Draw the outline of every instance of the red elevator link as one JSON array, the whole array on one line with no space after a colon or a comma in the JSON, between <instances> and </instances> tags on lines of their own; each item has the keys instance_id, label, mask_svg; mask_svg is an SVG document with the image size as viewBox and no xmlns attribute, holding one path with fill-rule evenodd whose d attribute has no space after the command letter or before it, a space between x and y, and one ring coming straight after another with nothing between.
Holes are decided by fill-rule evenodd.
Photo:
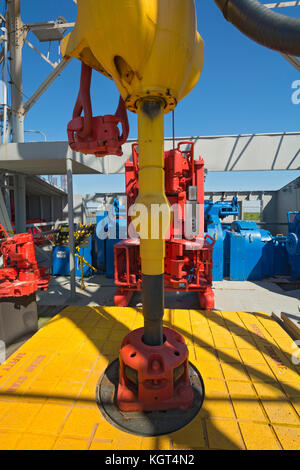
<instances>
[{"instance_id":1,"label":"red elevator link","mask_svg":"<svg viewBox=\"0 0 300 470\"><path fill-rule=\"evenodd\" d=\"M209 310L214 308L214 294L211 288L212 284L212 253L215 240L208 235L204 236L204 159L194 160L194 143L185 141L179 143L176 149L165 152L165 190L169 203L174 209L172 222L166 241L165 272L164 276L165 290L176 291L197 292L201 308ZM128 239L116 244L114 248L115 260L115 283L118 287L114 300L115 305L122 306L128 305L133 292L137 290L142 290L142 278L139 239ZM128 214L130 207L134 205L139 192L138 169L139 171L137 144L133 144L132 151L133 159L125 164L126 182L128 230L132 220ZM191 236L188 236L188 226L191 231ZM182 149L185 144L186 150Z\"/></svg>"},{"instance_id":2,"label":"red elevator link","mask_svg":"<svg viewBox=\"0 0 300 470\"><path fill-rule=\"evenodd\" d=\"M3 256L3 268L0 269L0 298L7 297L18 297L27 296L37 291L38 289L47 290L49 283L49 275L47 272L47 267L39 266L37 264L35 253L33 237L31 233L19 234L9 237L2 225L0 225L0 230L2 242L0 251Z\"/></svg>"},{"instance_id":3,"label":"red elevator link","mask_svg":"<svg viewBox=\"0 0 300 470\"><path fill-rule=\"evenodd\" d=\"M70 148L75 151L85 154L92 154L98 157L103 157L107 155L112 155L123 156L122 146L127 140L129 133L129 125L126 107L123 98L120 96L119 104L115 115L109 115L93 117L90 91L92 72L92 68L82 63L80 89L73 113L73 119L69 122L67 130ZM122 129L122 134L120 135L119 125ZM84 110L84 116L80 115Z\"/></svg>"}]
</instances>

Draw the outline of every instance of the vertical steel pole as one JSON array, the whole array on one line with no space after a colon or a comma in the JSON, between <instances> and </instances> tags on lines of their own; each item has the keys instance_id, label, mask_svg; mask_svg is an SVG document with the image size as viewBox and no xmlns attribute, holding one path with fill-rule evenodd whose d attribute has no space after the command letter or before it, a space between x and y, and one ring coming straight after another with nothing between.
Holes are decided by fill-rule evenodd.
<instances>
[{"instance_id":1,"label":"vertical steel pole","mask_svg":"<svg viewBox=\"0 0 300 470\"><path fill-rule=\"evenodd\" d=\"M68 152L66 159L67 180L68 202L68 211L69 233L69 240L70 262L70 280L71 300L74 300L76 296L75 270L75 254L74 231L74 220L73 187L73 152Z\"/></svg>"},{"instance_id":2,"label":"vertical steel pole","mask_svg":"<svg viewBox=\"0 0 300 470\"><path fill-rule=\"evenodd\" d=\"M3 144L6 144L8 142L7 127L7 104L8 106L7 99L7 66L8 44L8 39L7 28L3 28L0 29L2 29L4 37L4 47L3 68L4 66L3 73L3 126Z\"/></svg>"},{"instance_id":3,"label":"vertical steel pole","mask_svg":"<svg viewBox=\"0 0 300 470\"><path fill-rule=\"evenodd\" d=\"M24 124L23 101L22 63L22 50L24 42L24 26L21 20L20 4L20 0L8 0L8 33L10 57L11 93L11 110L12 142L24 142ZM17 233L21 233L26 232L26 201L25 176L21 175L15 175L15 224Z\"/></svg>"},{"instance_id":4,"label":"vertical steel pole","mask_svg":"<svg viewBox=\"0 0 300 470\"><path fill-rule=\"evenodd\" d=\"M3 116L3 138L2 142L4 145L8 143L8 100L7 96L8 74L7 64L8 62L8 33L6 27L2 27L1 29L3 33L3 38L4 36L3 43L4 43L3 50L4 54L3 59ZM8 175L4 174L4 192L5 202L9 217L11 220L10 190L9 187L9 179Z\"/></svg>"},{"instance_id":5,"label":"vertical steel pole","mask_svg":"<svg viewBox=\"0 0 300 470\"><path fill-rule=\"evenodd\" d=\"M24 124L23 101L22 61L22 52L24 41L24 26L21 20L20 4L20 0L8 0L8 33L9 39L10 59L11 89L12 115L12 132L13 142L24 142Z\"/></svg>"}]
</instances>

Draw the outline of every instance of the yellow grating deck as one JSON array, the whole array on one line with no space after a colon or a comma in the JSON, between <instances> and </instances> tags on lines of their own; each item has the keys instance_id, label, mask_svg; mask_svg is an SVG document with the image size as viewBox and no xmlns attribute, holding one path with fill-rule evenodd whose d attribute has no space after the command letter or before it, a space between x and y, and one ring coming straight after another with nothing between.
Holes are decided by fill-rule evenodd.
<instances>
[{"instance_id":1,"label":"yellow grating deck","mask_svg":"<svg viewBox=\"0 0 300 470\"><path fill-rule=\"evenodd\" d=\"M100 449L127 450L223 449L300 449L300 365L292 365L291 354L296 351L292 346L293 340L274 320L264 313L256 313L183 310L165 310L165 325L174 327L185 336L190 352L190 359L200 371L204 380L206 392L204 404L198 416L185 428L169 435L153 438L142 438L117 430L103 418L95 402L95 389L100 376L110 362L117 357L121 340L130 331L143 325L143 318L140 310L129 308L103 307L68 307L48 323L0 367L0 449Z\"/></svg>"}]
</instances>

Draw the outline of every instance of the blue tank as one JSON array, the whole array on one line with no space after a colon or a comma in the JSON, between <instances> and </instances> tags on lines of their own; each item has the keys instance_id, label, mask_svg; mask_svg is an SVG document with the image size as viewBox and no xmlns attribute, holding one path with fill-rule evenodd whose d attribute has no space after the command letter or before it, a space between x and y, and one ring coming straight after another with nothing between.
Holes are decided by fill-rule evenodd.
<instances>
[{"instance_id":1,"label":"blue tank","mask_svg":"<svg viewBox=\"0 0 300 470\"><path fill-rule=\"evenodd\" d=\"M52 274L55 276L68 276L70 273L69 246L53 246L52 253Z\"/></svg>"},{"instance_id":2,"label":"blue tank","mask_svg":"<svg viewBox=\"0 0 300 470\"><path fill-rule=\"evenodd\" d=\"M288 256L289 262L291 269L292 279L295 280L300 279L300 212L296 212L288 212L288 236L286 245ZM292 214L295 216L292 222L291 218Z\"/></svg>"},{"instance_id":3,"label":"blue tank","mask_svg":"<svg viewBox=\"0 0 300 470\"><path fill-rule=\"evenodd\" d=\"M66 276L70 275L70 253L69 246L54 246L52 250L52 275ZM93 237L91 234L81 245L78 254L84 258L90 265L93 265ZM81 271L80 262L79 258L75 257L75 277L81 277ZM89 277L93 274L93 270L83 262L83 277Z\"/></svg>"},{"instance_id":4,"label":"blue tank","mask_svg":"<svg viewBox=\"0 0 300 470\"><path fill-rule=\"evenodd\" d=\"M229 238L230 264L229 274L230 280L237 281L244 281L248 280L253 281L262 279L267 275L273 275L274 268L273 263L272 237L271 233L265 230L260 230L254 221L236 221L231 224L231 231L227 233Z\"/></svg>"},{"instance_id":5,"label":"blue tank","mask_svg":"<svg viewBox=\"0 0 300 470\"><path fill-rule=\"evenodd\" d=\"M112 207L110 211L105 210L97 212L96 244L97 246L96 250L97 266L99 273L105 273L107 278L114 279L114 246L121 240L127 238L127 215L125 206L121 205L117 196L113 201Z\"/></svg>"},{"instance_id":6,"label":"blue tank","mask_svg":"<svg viewBox=\"0 0 300 470\"><path fill-rule=\"evenodd\" d=\"M97 211L96 216L96 266L99 273L105 273L106 269L106 240L103 235L108 231L108 212L105 210L102 211Z\"/></svg>"}]
</instances>

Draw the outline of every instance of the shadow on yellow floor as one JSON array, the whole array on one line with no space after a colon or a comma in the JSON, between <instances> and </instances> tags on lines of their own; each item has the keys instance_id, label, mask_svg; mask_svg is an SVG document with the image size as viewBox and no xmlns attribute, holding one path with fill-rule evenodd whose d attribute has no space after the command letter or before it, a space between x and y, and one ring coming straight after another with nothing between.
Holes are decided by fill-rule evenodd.
<instances>
[{"instance_id":1,"label":"shadow on yellow floor","mask_svg":"<svg viewBox=\"0 0 300 470\"><path fill-rule=\"evenodd\" d=\"M163 449L298 449L300 440L300 388L299 365L293 365L291 358L293 352L292 339L277 323L266 314L256 313L185 310L166 310L164 320L165 326L172 326L185 336L190 352L190 360L199 370L203 378L206 392L203 407L195 419L187 427L169 435L152 438L142 438L117 430L102 417L95 400L96 384L108 364L117 357L122 338L130 331L143 326L143 317L140 309L111 307L68 307L47 324L0 367L0 449Z\"/></svg>"}]
</instances>

